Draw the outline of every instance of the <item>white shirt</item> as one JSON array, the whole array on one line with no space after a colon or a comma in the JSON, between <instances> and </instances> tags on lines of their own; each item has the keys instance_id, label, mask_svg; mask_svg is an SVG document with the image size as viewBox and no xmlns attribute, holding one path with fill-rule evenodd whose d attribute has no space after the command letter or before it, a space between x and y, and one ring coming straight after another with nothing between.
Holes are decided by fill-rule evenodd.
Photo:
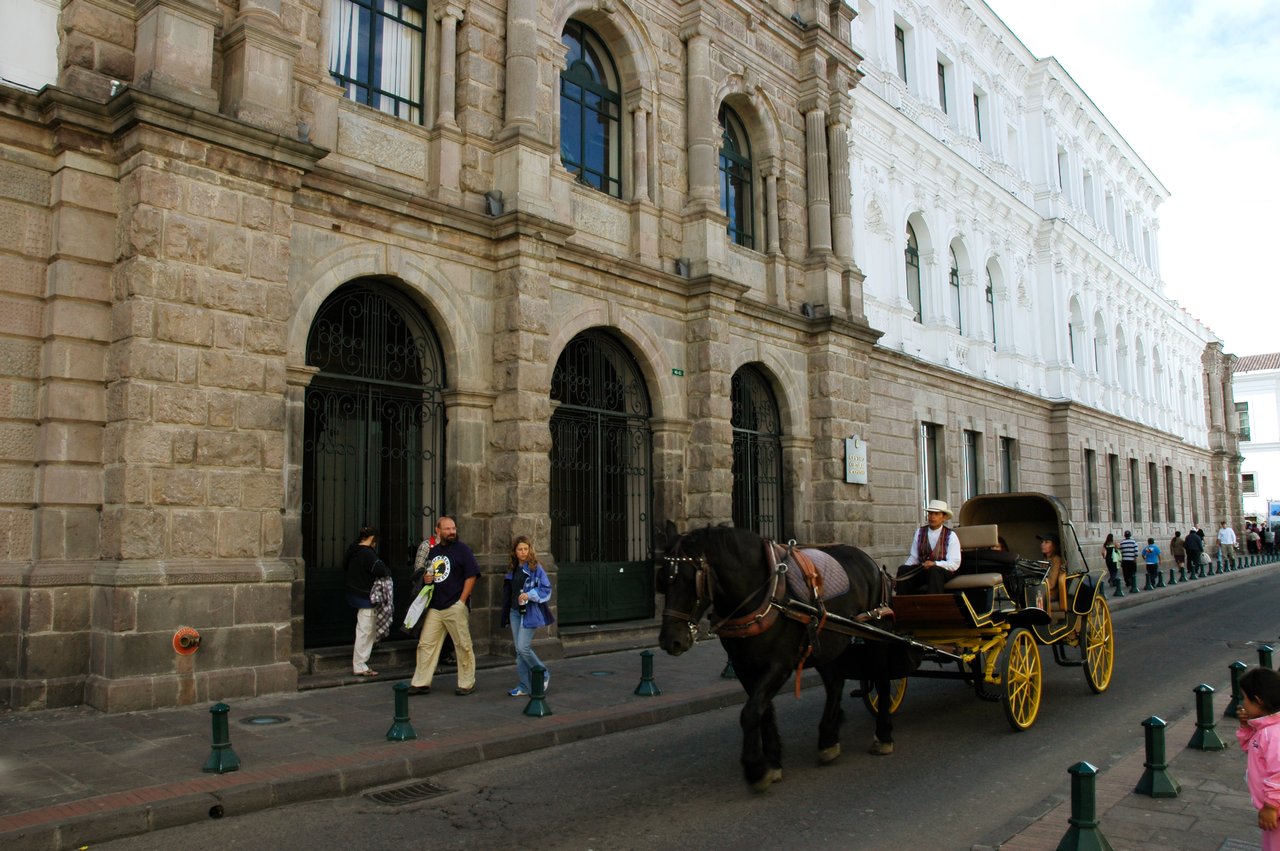
<instances>
[{"instance_id":1,"label":"white shirt","mask_svg":"<svg viewBox=\"0 0 1280 851\"><path fill-rule=\"evenodd\" d=\"M948 539L945 557L936 561L936 566L951 572L955 571L960 567L961 557L961 548L958 536L950 529L951 533ZM914 565L922 563L917 556L917 543L919 529L913 537L912 544L904 565ZM936 530L930 529L926 530L930 552L936 547L940 536L944 527L940 527Z\"/></svg>"},{"instance_id":2,"label":"white shirt","mask_svg":"<svg viewBox=\"0 0 1280 851\"><path fill-rule=\"evenodd\" d=\"M1237 544L1237 539L1234 531L1231 527L1219 528L1217 537L1220 544L1234 546Z\"/></svg>"}]
</instances>

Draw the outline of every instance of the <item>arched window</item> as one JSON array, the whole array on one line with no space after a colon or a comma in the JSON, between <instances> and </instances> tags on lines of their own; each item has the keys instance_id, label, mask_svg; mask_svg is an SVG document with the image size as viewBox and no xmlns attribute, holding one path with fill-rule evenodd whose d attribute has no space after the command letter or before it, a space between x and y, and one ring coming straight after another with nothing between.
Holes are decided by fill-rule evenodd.
<instances>
[{"instance_id":1,"label":"arched window","mask_svg":"<svg viewBox=\"0 0 1280 851\"><path fill-rule=\"evenodd\" d=\"M922 302L919 249L915 232L912 226L908 223L906 229L905 265L907 298L913 310L914 322L922 323Z\"/></svg>"},{"instance_id":2,"label":"arched window","mask_svg":"<svg viewBox=\"0 0 1280 851\"><path fill-rule=\"evenodd\" d=\"M719 121L723 129L722 142L719 160L721 206L728 218L727 232L733 243L749 248L754 248L752 163L749 139L741 121L733 110L722 105L719 114Z\"/></svg>"},{"instance_id":3,"label":"arched window","mask_svg":"<svg viewBox=\"0 0 1280 851\"><path fill-rule=\"evenodd\" d=\"M963 334L960 274L954 249L949 250L950 260L949 287L953 317L957 330Z\"/></svg>"},{"instance_id":4,"label":"arched window","mask_svg":"<svg viewBox=\"0 0 1280 851\"><path fill-rule=\"evenodd\" d=\"M744 366L733 375L731 385L733 444L733 485L732 514L735 527L754 530L762 536L776 540L783 538L782 462L781 435L778 407L773 393L761 372L753 366Z\"/></svg>"},{"instance_id":5,"label":"arched window","mask_svg":"<svg viewBox=\"0 0 1280 851\"><path fill-rule=\"evenodd\" d=\"M582 182L615 197L621 197L621 103L619 77L613 61L600 37L578 21L570 20L563 31L562 42L567 49L567 68L561 73L560 122L562 164Z\"/></svg>"}]
</instances>

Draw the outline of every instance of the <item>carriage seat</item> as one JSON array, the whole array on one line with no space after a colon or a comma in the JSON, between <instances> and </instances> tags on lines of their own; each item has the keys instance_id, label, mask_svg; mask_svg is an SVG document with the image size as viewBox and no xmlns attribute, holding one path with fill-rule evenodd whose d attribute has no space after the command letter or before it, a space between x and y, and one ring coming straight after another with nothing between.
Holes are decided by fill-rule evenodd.
<instances>
[{"instance_id":1,"label":"carriage seat","mask_svg":"<svg viewBox=\"0 0 1280 851\"><path fill-rule=\"evenodd\" d=\"M977 573L979 574L958 575L949 580L944 586L944 590L951 592L956 592L968 589L983 588L992 588L1002 583L1004 579L1001 573Z\"/></svg>"},{"instance_id":2,"label":"carriage seat","mask_svg":"<svg viewBox=\"0 0 1280 851\"><path fill-rule=\"evenodd\" d=\"M959 539L962 550L991 549L999 545L998 525L994 524L977 525L958 527L954 530Z\"/></svg>"}]
</instances>

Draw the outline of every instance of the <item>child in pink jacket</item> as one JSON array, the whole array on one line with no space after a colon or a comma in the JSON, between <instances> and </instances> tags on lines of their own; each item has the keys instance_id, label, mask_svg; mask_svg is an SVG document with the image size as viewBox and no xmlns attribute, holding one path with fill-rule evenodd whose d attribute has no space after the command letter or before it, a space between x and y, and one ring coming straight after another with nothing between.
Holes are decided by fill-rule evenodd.
<instances>
[{"instance_id":1,"label":"child in pink jacket","mask_svg":"<svg viewBox=\"0 0 1280 851\"><path fill-rule=\"evenodd\" d=\"M1240 722L1236 737L1247 755L1246 779L1253 805L1258 808L1258 824L1262 831L1261 851L1280 851L1280 829L1276 828L1280 809L1280 673L1261 667L1247 671L1239 680L1242 702L1237 714Z\"/></svg>"}]
</instances>

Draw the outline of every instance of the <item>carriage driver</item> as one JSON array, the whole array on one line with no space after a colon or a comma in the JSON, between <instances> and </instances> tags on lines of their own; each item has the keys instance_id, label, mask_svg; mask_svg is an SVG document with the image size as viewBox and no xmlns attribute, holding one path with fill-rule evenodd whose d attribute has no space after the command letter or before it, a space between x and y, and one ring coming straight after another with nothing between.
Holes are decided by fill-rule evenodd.
<instances>
[{"instance_id":1,"label":"carriage driver","mask_svg":"<svg viewBox=\"0 0 1280 851\"><path fill-rule=\"evenodd\" d=\"M925 508L927 524L918 529L905 562L899 569L896 584L897 593L907 594L918 593L944 593L944 585L955 573L961 562L961 546L958 536L943 523L953 515L946 501L932 499Z\"/></svg>"}]
</instances>

